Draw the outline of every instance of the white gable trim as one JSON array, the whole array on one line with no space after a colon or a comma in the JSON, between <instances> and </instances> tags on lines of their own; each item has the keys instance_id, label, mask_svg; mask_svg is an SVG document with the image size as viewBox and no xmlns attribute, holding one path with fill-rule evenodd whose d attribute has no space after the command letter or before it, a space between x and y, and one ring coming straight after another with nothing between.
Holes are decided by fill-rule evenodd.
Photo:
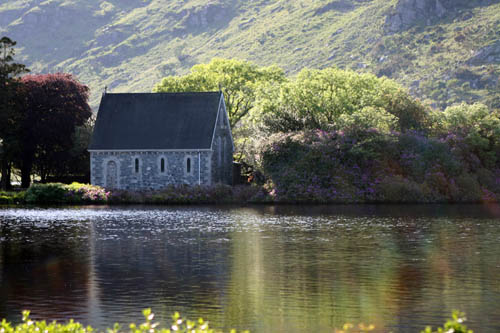
<instances>
[{"instance_id":1,"label":"white gable trim","mask_svg":"<svg viewBox=\"0 0 500 333\"><path fill-rule=\"evenodd\" d=\"M230 127L229 117L227 113L225 102L225 101L222 95L222 103L224 108L224 112L226 115L225 119L226 121L226 125L229 130L230 138L231 140L232 150L234 153L235 148L234 147L234 143L233 139L231 125Z\"/></svg>"},{"instance_id":2,"label":"white gable trim","mask_svg":"<svg viewBox=\"0 0 500 333\"><path fill-rule=\"evenodd\" d=\"M219 116L221 105L222 104L224 100L223 95L223 93L219 94L221 95L219 102L219 105L217 110L216 119L214 125L213 133L211 143L210 149L213 150L214 141L215 139L215 134L217 129L218 119L219 121Z\"/></svg>"},{"instance_id":3,"label":"white gable trim","mask_svg":"<svg viewBox=\"0 0 500 333\"><path fill-rule=\"evenodd\" d=\"M221 106L223 106L223 111L226 115L225 119L226 121L226 125L229 130L229 131L231 142L233 153L234 151L234 143L232 134L232 130L230 126L229 119L229 117L227 113L225 102L223 93L221 91L221 95L215 123L212 138L211 145L211 149L213 149L213 147L215 139L215 134L217 129L217 125L219 120L219 114L221 110Z\"/></svg>"}]
</instances>

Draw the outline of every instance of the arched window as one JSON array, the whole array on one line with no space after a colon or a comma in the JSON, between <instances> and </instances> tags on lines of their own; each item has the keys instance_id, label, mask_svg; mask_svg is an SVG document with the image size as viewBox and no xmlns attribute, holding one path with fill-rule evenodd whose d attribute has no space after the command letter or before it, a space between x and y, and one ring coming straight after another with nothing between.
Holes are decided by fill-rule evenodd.
<instances>
[{"instance_id":1,"label":"arched window","mask_svg":"<svg viewBox=\"0 0 500 333\"><path fill-rule=\"evenodd\" d=\"M222 139L220 135L218 138L218 150L219 148L218 155L218 165L220 166L222 163L222 148L223 150L222 143Z\"/></svg>"},{"instance_id":2,"label":"arched window","mask_svg":"<svg viewBox=\"0 0 500 333\"><path fill-rule=\"evenodd\" d=\"M224 136L222 143L222 163L225 164L226 162L226 137Z\"/></svg>"},{"instance_id":3,"label":"arched window","mask_svg":"<svg viewBox=\"0 0 500 333\"><path fill-rule=\"evenodd\" d=\"M186 171L187 173L191 173L191 158L187 158L186 161Z\"/></svg>"},{"instance_id":4,"label":"arched window","mask_svg":"<svg viewBox=\"0 0 500 333\"><path fill-rule=\"evenodd\" d=\"M139 158L135 158L135 173L139 173Z\"/></svg>"},{"instance_id":5,"label":"arched window","mask_svg":"<svg viewBox=\"0 0 500 333\"><path fill-rule=\"evenodd\" d=\"M164 173L165 171L165 159L163 158L161 158L160 165L160 169L161 173Z\"/></svg>"}]
</instances>

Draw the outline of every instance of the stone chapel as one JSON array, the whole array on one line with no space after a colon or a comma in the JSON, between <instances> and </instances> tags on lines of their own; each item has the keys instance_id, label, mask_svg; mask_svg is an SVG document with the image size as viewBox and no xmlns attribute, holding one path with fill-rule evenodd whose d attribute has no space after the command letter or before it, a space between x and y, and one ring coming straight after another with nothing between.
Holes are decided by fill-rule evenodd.
<instances>
[{"instance_id":1,"label":"stone chapel","mask_svg":"<svg viewBox=\"0 0 500 333\"><path fill-rule=\"evenodd\" d=\"M105 93L102 97L89 150L90 154L91 183L110 189L144 190L151 189L160 189L170 184L207 185L218 183L232 184L232 168L234 145L229 121L222 92L191 92L189 93Z\"/></svg>"}]
</instances>

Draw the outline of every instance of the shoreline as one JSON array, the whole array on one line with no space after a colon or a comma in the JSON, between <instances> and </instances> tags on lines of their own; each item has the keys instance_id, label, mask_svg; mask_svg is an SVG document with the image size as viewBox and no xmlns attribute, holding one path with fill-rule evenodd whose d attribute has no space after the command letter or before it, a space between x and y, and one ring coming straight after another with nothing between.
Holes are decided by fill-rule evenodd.
<instances>
[{"instance_id":1,"label":"shoreline","mask_svg":"<svg viewBox=\"0 0 500 333\"><path fill-rule=\"evenodd\" d=\"M59 183L50 183L48 184L35 184L26 190L6 192L0 192L0 207L9 206L61 206L88 205L111 206L150 205L166 205L170 206L189 205L224 205L228 206L269 205L292 205L296 206L307 205L321 206L330 205L436 205L442 204L451 205L476 204L487 204L498 205L500 196L496 193L488 192L479 199L471 200L467 198L431 195L417 199L401 196L396 200L381 196L354 195L350 194L335 198L324 198L303 193L298 193L291 197L285 195L281 196L274 190L269 190L266 186L248 185L242 185L232 186L219 184L212 186L188 186L184 185L168 186L160 190L135 191L131 190L109 190L93 185L74 183L67 185Z\"/></svg>"}]
</instances>

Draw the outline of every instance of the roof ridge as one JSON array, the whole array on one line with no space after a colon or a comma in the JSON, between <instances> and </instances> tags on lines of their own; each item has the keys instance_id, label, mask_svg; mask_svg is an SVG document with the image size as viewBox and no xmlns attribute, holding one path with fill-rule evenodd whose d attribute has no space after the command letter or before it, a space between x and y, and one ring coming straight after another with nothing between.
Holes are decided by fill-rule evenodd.
<instances>
[{"instance_id":1,"label":"roof ridge","mask_svg":"<svg viewBox=\"0 0 500 333\"><path fill-rule=\"evenodd\" d=\"M91 142L90 149L207 149L211 147L213 132L220 105L221 92L189 92L167 93L116 93L104 94L101 101Z\"/></svg>"},{"instance_id":2,"label":"roof ridge","mask_svg":"<svg viewBox=\"0 0 500 333\"><path fill-rule=\"evenodd\" d=\"M127 93L129 92L121 93L114 93L108 92L104 95L179 95L200 94L219 94L222 92L218 91L205 91L199 92L195 91L192 91L188 92L137 92Z\"/></svg>"}]
</instances>

